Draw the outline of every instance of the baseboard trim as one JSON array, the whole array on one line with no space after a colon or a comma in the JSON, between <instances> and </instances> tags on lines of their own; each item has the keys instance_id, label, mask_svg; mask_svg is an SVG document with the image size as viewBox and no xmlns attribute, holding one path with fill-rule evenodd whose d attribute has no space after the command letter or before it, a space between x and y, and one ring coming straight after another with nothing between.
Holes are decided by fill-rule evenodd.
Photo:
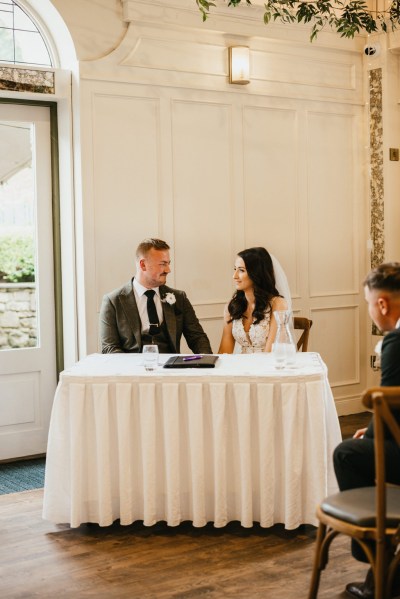
<instances>
[{"instance_id":1,"label":"baseboard trim","mask_svg":"<svg viewBox=\"0 0 400 599\"><path fill-rule=\"evenodd\" d=\"M360 396L354 397L339 398L335 400L336 409L339 417L340 416L354 414L367 411L363 405Z\"/></svg>"}]
</instances>

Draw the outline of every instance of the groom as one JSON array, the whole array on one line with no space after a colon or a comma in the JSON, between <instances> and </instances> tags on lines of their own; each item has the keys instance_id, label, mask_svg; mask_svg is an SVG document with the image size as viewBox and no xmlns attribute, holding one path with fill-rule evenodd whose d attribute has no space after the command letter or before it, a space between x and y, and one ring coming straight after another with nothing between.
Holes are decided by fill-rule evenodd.
<instances>
[{"instance_id":1,"label":"groom","mask_svg":"<svg viewBox=\"0 0 400 599\"><path fill-rule=\"evenodd\" d=\"M158 346L160 353L180 353L180 341L183 334L190 349L195 353L211 354L212 350L208 338L198 320L191 304L184 292L165 286L167 275L171 272L170 263L169 246L162 240L150 238L142 241L136 251L136 276L125 285L107 294L103 298L100 314L100 336L102 353L113 353L117 352L136 353L141 352L143 345L154 343Z\"/></svg>"}]
</instances>

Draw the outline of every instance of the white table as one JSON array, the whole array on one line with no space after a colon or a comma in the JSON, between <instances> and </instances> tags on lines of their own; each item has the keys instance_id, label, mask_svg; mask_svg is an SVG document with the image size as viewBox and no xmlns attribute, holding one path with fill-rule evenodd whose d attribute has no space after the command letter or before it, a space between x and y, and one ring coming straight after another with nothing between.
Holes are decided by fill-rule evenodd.
<instances>
[{"instance_id":1,"label":"white table","mask_svg":"<svg viewBox=\"0 0 400 599\"><path fill-rule=\"evenodd\" d=\"M282 522L290 530L304 523L316 524L315 506L326 495L337 490L332 464L332 450L341 440L339 423L324 364L317 353L298 353L296 369L275 370L272 354L222 355L215 369L165 370L161 366L154 372L145 372L140 354L96 354L89 356L61 374L52 410L47 453L43 517L55 523L69 523L74 528L85 522L95 522L106 527L118 518L123 526L140 519L148 526L164 520L172 527L187 519L197 528L211 521L219 528L234 520L249 528L257 521L263 528ZM163 362L170 356L159 356Z\"/></svg>"}]
</instances>

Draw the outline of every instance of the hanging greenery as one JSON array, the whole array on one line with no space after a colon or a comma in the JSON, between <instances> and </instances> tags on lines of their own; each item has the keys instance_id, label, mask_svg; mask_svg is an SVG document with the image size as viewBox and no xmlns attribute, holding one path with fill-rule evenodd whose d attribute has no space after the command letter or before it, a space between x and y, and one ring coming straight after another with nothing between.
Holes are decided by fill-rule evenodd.
<instances>
[{"instance_id":1,"label":"hanging greenery","mask_svg":"<svg viewBox=\"0 0 400 599\"><path fill-rule=\"evenodd\" d=\"M322 29L329 27L337 31L340 37L353 38L355 34L363 31L370 33L381 31L386 32L388 28L395 31L400 25L400 0L393 0L385 10L375 11L370 10L364 0L265 0L264 24L268 24L271 21L279 21L283 23L312 23L310 41L314 40ZM207 0L195 0L205 22L209 15L211 7L216 7L215 2ZM227 0L229 6L235 7L241 4L252 5L251 0Z\"/></svg>"}]
</instances>

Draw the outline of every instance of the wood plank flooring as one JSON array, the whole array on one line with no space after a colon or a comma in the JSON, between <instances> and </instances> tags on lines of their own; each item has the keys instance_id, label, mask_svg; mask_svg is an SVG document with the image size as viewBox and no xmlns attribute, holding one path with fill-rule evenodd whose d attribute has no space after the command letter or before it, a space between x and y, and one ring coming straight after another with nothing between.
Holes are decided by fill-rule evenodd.
<instances>
[{"instance_id":1,"label":"wood plank flooring","mask_svg":"<svg viewBox=\"0 0 400 599\"><path fill-rule=\"evenodd\" d=\"M81 598L180 599L219 598L252 599L306 599L310 580L316 528L304 525L295 531L286 531L281 525L262 530L257 524L250 529L244 529L237 523L231 523L223 529L216 529L211 525L196 529L189 522L172 529L162 523L146 528L139 522L125 528L116 524L106 528L82 526L73 530L66 525L55 525L41 519L43 491L38 490L0 496L0 596L4 599L28 599L38 597L46 599ZM343 588L348 581L364 579L366 566L352 559L349 552L349 542L345 537L334 540L331 551L330 562L322 577L319 599L337 599L346 597ZM344 436L348 436L369 419L369 414L340 418Z\"/></svg>"}]
</instances>

